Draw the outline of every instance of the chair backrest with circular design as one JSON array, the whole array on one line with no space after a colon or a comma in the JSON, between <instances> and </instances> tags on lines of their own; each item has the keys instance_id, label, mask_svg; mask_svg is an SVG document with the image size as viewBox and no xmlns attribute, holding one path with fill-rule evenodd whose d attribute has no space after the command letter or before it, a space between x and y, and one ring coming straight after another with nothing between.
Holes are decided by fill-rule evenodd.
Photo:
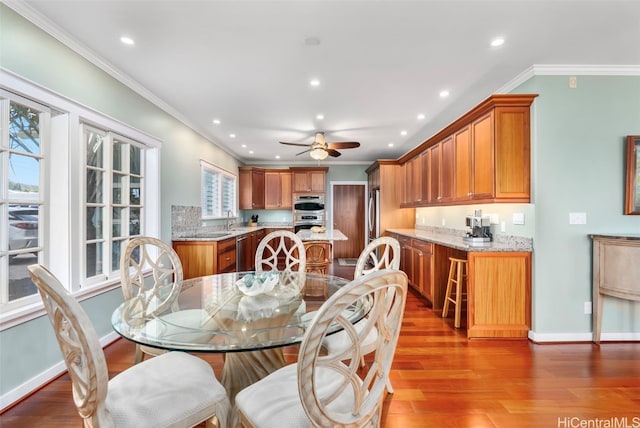
<instances>
[{"instance_id":1,"label":"chair backrest with circular design","mask_svg":"<svg viewBox=\"0 0 640 428\"><path fill-rule=\"evenodd\" d=\"M155 316L169 309L176 302L182 286L183 278L183 272L182 265L178 256L172 248L165 242L153 237L133 237L126 245L121 255L120 266L122 290L125 300L137 298L142 311L147 316ZM144 274L151 270L151 274L146 278Z\"/></svg>"},{"instance_id":2,"label":"chair backrest with circular design","mask_svg":"<svg viewBox=\"0 0 640 428\"><path fill-rule=\"evenodd\" d=\"M262 239L258 245L255 257L255 270L259 272L273 270L306 271L306 255L303 242L297 235L292 232L284 230L278 230L268 234Z\"/></svg>"},{"instance_id":3,"label":"chair backrest with circular design","mask_svg":"<svg viewBox=\"0 0 640 428\"><path fill-rule=\"evenodd\" d=\"M400 245L397 239L391 237L384 236L375 239L369 243L361 253L356 264L354 278L356 278L383 269L399 269L401 253Z\"/></svg>"},{"instance_id":4,"label":"chair backrest with circular design","mask_svg":"<svg viewBox=\"0 0 640 428\"><path fill-rule=\"evenodd\" d=\"M379 426L384 394L399 335L405 307L407 290L407 275L397 270L382 270L355 279L332 295L320 308L308 329L299 351L297 369L299 394L306 413L314 426L344 427L349 426ZM353 303L367 295L371 295L373 305L367 317L363 319L364 328L356 328L343 314ZM352 343L340 352L326 354L320 352L327 333L334 330L337 323ZM366 370L360 367L362 343L374 327L378 332L374 360Z\"/></svg>"},{"instance_id":5,"label":"chair backrest with circular design","mask_svg":"<svg viewBox=\"0 0 640 428\"><path fill-rule=\"evenodd\" d=\"M105 403L107 393L109 377L105 358L95 328L85 312L74 298L70 296L59 281L51 272L41 265L30 265L28 269L31 277L38 289L50 320L64 358L72 384L73 398L78 412L85 422L85 426L115 426Z\"/></svg>"}]
</instances>

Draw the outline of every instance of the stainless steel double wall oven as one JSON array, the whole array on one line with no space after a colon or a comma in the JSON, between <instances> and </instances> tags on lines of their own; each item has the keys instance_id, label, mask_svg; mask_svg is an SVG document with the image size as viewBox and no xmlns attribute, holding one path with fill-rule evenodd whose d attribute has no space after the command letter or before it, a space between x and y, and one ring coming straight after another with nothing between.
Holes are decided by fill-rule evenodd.
<instances>
[{"instance_id":1,"label":"stainless steel double wall oven","mask_svg":"<svg viewBox=\"0 0 640 428\"><path fill-rule=\"evenodd\" d=\"M293 220L294 232L297 232L302 229L310 229L311 227L318 226L320 227L325 226L325 200L324 195L306 195L296 195L294 199Z\"/></svg>"}]
</instances>

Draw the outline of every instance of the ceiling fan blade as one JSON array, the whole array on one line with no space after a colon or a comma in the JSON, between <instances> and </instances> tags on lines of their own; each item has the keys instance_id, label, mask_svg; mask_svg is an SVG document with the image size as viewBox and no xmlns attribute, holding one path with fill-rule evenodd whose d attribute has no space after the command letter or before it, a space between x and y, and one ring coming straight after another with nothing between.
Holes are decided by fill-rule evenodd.
<instances>
[{"instance_id":1,"label":"ceiling fan blade","mask_svg":"<svg viewBox=\"0 0 640 428\"><path fill-rule=\"evenodd\" d=\"M325 149L329 156L336 157L342 156L341 155L341 153L336 150L330 148L326 148L328 149Z\"/></svg>"},{"instance_id":2,"label":"ceiling fan blade","mask_svg":"<svg viewBox=\"0 0 640 428\"><path fill-rule=\"evenodd\" d=\"M284 142L280 141L280 144L295 146L309 147L313 144L304 144L298 143Z\"/></svg>"},{"instance_id":3,"label":"ceiling fan blade","mask_svg":"<svg viewBox=\"0 0 640 428\"><path fill-rule=\"evenodd\" d=\"M311 148L308 149L296 154L296 156L306 153L311 151Z\"/></svg>"},{"instance_id":4,"label":"ceiling fan blade","mask_svg":"<svg viewBox=\"0 0 640 428\"><path fill-rule=\"evenodd\" d=\"M327 146L331 149L345 149L356 148L360 147L360 143L358 142L334 142Z\"/></svg>"}]
</instances>

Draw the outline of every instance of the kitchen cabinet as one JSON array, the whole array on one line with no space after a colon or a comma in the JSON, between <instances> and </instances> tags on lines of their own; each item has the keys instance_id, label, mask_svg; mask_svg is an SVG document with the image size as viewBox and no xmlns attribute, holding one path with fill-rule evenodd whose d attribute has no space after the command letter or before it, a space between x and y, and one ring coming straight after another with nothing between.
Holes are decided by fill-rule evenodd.
<instances>
[{"instance_id":1,"label":"kitchen cabinet","mask_svg":"<svg viewBox=\"0 0 640 428\"><path fill-rule=\"evenodd\" d=\"M417 239L395 234L390 234L400 242L401 248L401 269L406 273L410 284L419 294L430 302L434 311L440 311L443 306L449 267L449 257L454 257L466 259L466 252L452 248Z\"/></svg>"},{"instance_id":2,"label":"kitchen cabinet","mask_svg":"<svg viewBox=\"0 0 640 428\"><path fill-rule=\"evenodd\" d=\"M328 170L327 166L322 168L290 168L292 172L293 186L293 193L325 193L326 189L326 174Z\"/></svg>"},{"instance_id":3,"label":"kitchen cabinet","mask_svg":"<svg viewBox=\"0 0 640 428\"><path fill-rule=\"evenodd\" d=\"M236 271L236 261L237 253L236 253L237 237L230 238L217 242L217 260L216 273L221 273L232 272Z\"/></svg>"},{"instance_id":4,"label":"kitchen cabinet","mask_svg":"<svg viewBox=\"0 0 640 428\"><path fill-rule=\"evenodd\" d=\"M530 203L530 106L537 94L509 94L504 95L493 95L423 143L400 158L398 162L406 168L403 178L408 184L402 202L403 206L422 206L468 204L504 202L513 203ZM414 171L413 163L419 156L424 156L420 165L421 177ZM422 185L422 194L417 187Z\"/></svg>"},{"instance_id":5,"label":"kitchen cabinet","mask_svg":"<svg viewBox=\"0 0 640 428\"><path fill-rule=\"evenodd\" d=\"M451 257L467 259L467 302L463 308L467 317L467 337L472 338L527 338L531 323L531 253L518 251L468 251L431 242L427 239L411 237L396 233L391 233L401 244L401 262L400 269L405 272L413 289L431 302L433 310L440 316L443 307Z\"/></svg>"},{"instance_id":6,"label":"kitchen cabinet","mask_svg":"<svg viewBox=\"0 0 640 428\"><path fill-rule=\"evenodd\" d=\"M239 169L239 209L265 209L265 173L264 169L249 167L241 167Z\"/></svg>"},{"instance_id":7,"label":"kitchen cabinet","mask_svg":"<svg viewBox=\"0 0 640 428\"><path fill-rule=\"evenodd\" d=\"M288 171L286 172L267 170L265 172L265 209L292 209L292 173Z\"/></svg>"},{"instance_id":8,"label":"kitchen cabinet","mask_svg":"<svg viewBox=\"0 0 640 428\"><path fill-rule=\"evenodd\" d=\"M418 154L405 163L401 165L404 178L402 182L403 186L403 205L408 206L419 205L422 203L423 193L423 173L427 173L423 170L422 155Z\"/></svg>"},{"instance_id":9,"label":"kitchen cabinet","mask_svg":"<svg viewBox=\"0 0 640 428\"><path fill-rule=\"evenodd\" d=\"M455 160L455 169L454 199L459 202L487 199L493 198L494 182L494 169L493 122L493 114L491 113L478 119L455 134L454 138Z\"/></svg>"},{"instance_id":10,"label":"kitchen cabinet","mask_svg":"<svg viewBox=\"0 0 640 428\"><path fill-rule=\"evenodd\" d=\"M401 166L397 161L385 160L378 160L366 169L368 176L373 176L379 178L379 195L377 200L379 215L379 231L378 236L382 236L386 234L386 230L390 228L413 228L415 224L415 208L402 208L402 187Z\"/></svg>"},{"instance_id":11,"label":"kitchen cabinet","mask_svg":"<svg viewBox=\"0 0 640 428\"><path fill-rule=\"evenodd\" d=\"M235 271L236 265L236 237L218 241L173 241L173 248L182 263L184 279L185 279L225 272L230 272Z\"/></svg>"},{"instance_id":12,"label":"kitchen cabinet","mask_svg":"<svg viewBox=\"0 0 640 428\"><path fill-rule=\"evenodd\" d=\"M433 294L432 290L433 278L433 244L396 235L401 247L401 264L400 269L407 274L409 285L413 287L418 293L433 303Z\"/></svg>"},{"instance_id":13,"label":"kitchen cabinet","mask_svg":"<svg viewBox=\"0 0 640 428\"><path fill-rule=\"evenodd\" d=\"M531 323L531 252L468 252L467 312L467 334L468 338L481 337L520 338L527 339Z\"/></svg>"}]
</instances>

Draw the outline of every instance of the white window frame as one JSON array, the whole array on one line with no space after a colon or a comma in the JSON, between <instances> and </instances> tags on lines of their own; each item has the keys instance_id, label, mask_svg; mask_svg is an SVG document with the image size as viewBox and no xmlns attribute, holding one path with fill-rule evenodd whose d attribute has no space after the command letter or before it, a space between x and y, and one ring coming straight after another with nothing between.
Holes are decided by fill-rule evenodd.
<instances>
[{"instance_id":1,"label":"white window frame","mask_svg":"<svg viewBox=\"0 0 640 428\"><path fill-rule=\"evenodd\" d=\"M81 123L104 129L141 144L147 148L144 152L145 173L144 214L145 235L159 237L161 228L160 205L160 160L161 140L36 84L0 67L0 89L34 101L60 113L50 119L51 128L49 151L45 157L47 161L40 182L48 189L43 200L46 223L42 235L45 250L39 261L47 266L69 290L74 297L81 300L95 296L120 286L119 275L114 272L108 277L89 283L83 280L84 242L85 207L83 201L85 161L81 130ZM41 300L37 294L20 300L18 304L0 304L0 331L1 331L45 314Z\"/></svg>"},{"instance_id":2,"label":"white window frame","mask_svg":"<svg viewBox=\"0 0 640 428\"><path fill-rule=\"evenodd\" d=\"M203 220L226 218L229 210L231 211L231 217L236 217L238 210L238 177L230 172L216 166L204 160L200 160L201 172L201 202L202 212L201 216ZM228 193L232 200L229 208L223 206L224 194L224 187L223 183L225 178L232 180L232 188ZM206 174L217 175L219 176L217 188L212 190L208 188L205 177ZM207 196L210 192L217 201L218 209L214 209L211 213L207 208Z\"/></svg>"},{"instance_id":3,"label":"white window frame","mask_svg":"<svg viewBox=\"0 0 640 428\"><path fill-rule=\"evenodd\" d=\"M0 246L0 269L4 273L0 280L0 300L1 312L24 306L36 304L40 301L40 296L36 293L12 301L8 301L8 291L9 287L8 278L3 275L9 271L9 254L16 254L15 250L4 252L3 248L8 248L8 237L6 233L8 222L8 205L18 203L37 205L38 209L38 246L31 248L37 251L38 263L43 263L49 248L49 242L46 238L48 226L47 215L46 196L48 192L48 180L44 179L48 176L48 164L50 140L50 129L51 109L47 106L30 100L12 92L6 91L0 88L0 109L2 122L0 129L9 129L8 113L11 101L40 111L39 130L39 137L40 141L39 154L31 156L40 162L38 190L38 200L21 200L17 198L10 198L8 193L0 194L0 227L4 232L0 238L3 242ZM3 132L1 136L2 140L1 144L4 149L0 154L0 162L2 162L2 171L8 171L9 165L9 155L15 151L9 149L9 141L4 140L8 133ZM8 179L8 175L3 174L0 179L3 184L0 189L8 189L8 183L4 183L3 179ZM24 249L17 252L21 253L28 252Z\"/></svg>"}]
</instances>

